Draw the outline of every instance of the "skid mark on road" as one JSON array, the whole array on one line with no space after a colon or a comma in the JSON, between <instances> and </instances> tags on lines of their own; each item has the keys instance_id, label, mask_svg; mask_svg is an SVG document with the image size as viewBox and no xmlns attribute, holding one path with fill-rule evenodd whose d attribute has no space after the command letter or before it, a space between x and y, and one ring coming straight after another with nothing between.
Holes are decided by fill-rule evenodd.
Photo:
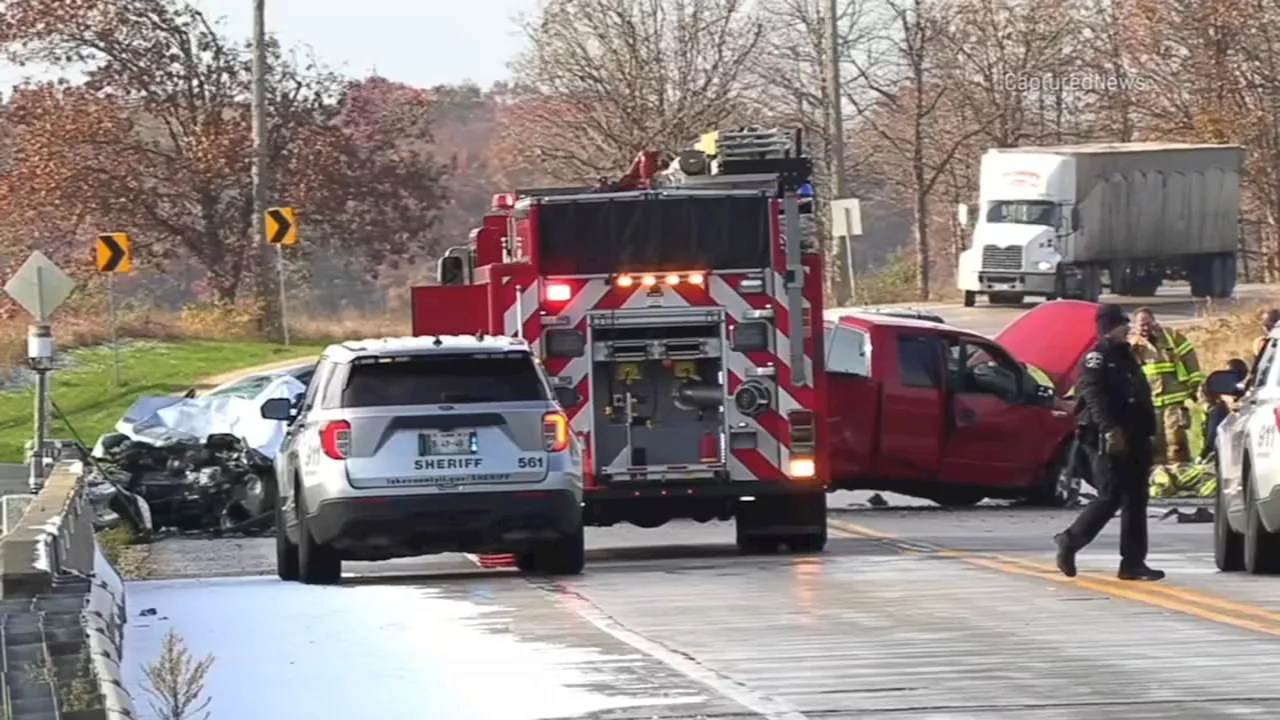
<instances>
[{"instance_id":1,"label":"skid mark on road","mask_svg":"<svg viewBox=\"0 0 1280 720\"><path fill-rule=\"evenodd\" d=\"M830 520L829 525L837 534L881 541L905 553L934 555L1009 574L1030 577L1049 582L1068 585L1256 632L1280 636L1280 612L1262 607L1166 583L1142 583L1126 581L1098 573L1082 572L1075 578L1068 578L1061 574L1054 564L999 554L967 552L909 539L840 520Z\"/></svg>"}]
</instances>

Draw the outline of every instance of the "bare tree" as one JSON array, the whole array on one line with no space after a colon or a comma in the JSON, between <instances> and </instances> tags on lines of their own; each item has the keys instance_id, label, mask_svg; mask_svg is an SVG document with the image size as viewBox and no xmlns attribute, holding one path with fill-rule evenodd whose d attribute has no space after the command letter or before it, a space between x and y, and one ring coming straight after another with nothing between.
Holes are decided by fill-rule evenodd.
<instances>
[{"instance_id":1,"label":"bare tree","mask_svg":"<svg viewBox=\"0 0 1280 720\"><path fill-rule=\"evenodd\" d=\"M856 93L848 96L866 127L885 147L885 157L880 164L889 179L911 199L918 293L920 299L928 299L931 291L930 199L936 185L961 150L990 125L999 114L974 119L962 128L954 123L961 105L959 93L949 85L947 57L955 10L953 3L930 0L886 0L887 10L880 34L862 52L851 59L858 80L874 95L874 102L861 101Z\"/></svg>"},{"instance_id":2,"label":"bare tree","mask_svg":"<svg viewBox=\"0 0 1280 720\"><path fill-rule=\"evenodd\" d=\"M699 135L743 115L750 106L750 70L764 38L764 26L749 0L552 0L523 25L531 46L514 64L516 82L512 100L504 110L505 149L510 156L547 177L571 182L619 171L632 154L644 149L682 148Z\"/></svg>"},{"instance_id":3,"label":"bare tree","mask_svg":"<svg viewBox=\"0 0 1280 720\"><path fill-rule=\"evenodd\" d=\"M767 5L764 11L769 32L762 46L756 70L761 102L777 123L804 128L814 160L814 184L820 212L826 217L825 211L833 197L831 164L833 159L831 118L828 109L831 103L830 80L827 73L826 0L778 0ZM860 46L869 40L868 16L874 0L839 0L837 6L838 56L846 56L849 48ZM835 303L844 304L852 299L852 289L848 283L849 275L841 249L830 236L830 225L826 221L817 223L815 230L826 257L827 286ZM861 179L873 160L871 149L846 144L843 166L850 186L861 196L867 189Z\"/></svg>"}]
</instances>

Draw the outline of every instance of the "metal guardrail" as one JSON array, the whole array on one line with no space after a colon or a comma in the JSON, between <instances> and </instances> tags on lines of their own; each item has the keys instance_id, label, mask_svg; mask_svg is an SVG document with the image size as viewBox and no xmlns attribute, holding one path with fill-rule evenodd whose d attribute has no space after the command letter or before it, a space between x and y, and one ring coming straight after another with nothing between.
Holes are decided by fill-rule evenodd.
<instances>
[{"instance_id":1,"label":"metal guardrail","mask_svg":"<svg viewBox=\"0 0 1280 720\"><path fill-rule=\"evenodd\" d=\"M0 693L6 720L136 720L136 709L122 682L121 666L126 609L124 583L97 546L93 525L93 514L87 498L80 463L58 463L39 493L30 497L24 514L0 541Z\"/></svg>"}]
</instances>

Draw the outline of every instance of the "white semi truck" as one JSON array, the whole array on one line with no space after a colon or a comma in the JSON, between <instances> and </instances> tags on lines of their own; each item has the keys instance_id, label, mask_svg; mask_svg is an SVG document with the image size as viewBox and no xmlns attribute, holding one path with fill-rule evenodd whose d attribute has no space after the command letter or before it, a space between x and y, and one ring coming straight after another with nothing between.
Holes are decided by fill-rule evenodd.
<instances>
[{"instance_id":1,"label":"white semi truck","mask_svg":"<svg viewBox=\"0 0 1280 720\"><path fill-rule=\"evenodd\" d=\"M968 307L982 294L993 304L1018 304L1027 296L1083 299L1096 302L1105 282L1116 295L1152 296L1165 280L1188 280L1194 297L1228 298L1234 293L1238 239L1239 178L1244 154L1240 146L1160 143L1126 143L990 149L981 158L979 212L970 247L960 254L957 282Z\"/></svg>"}]
</instances>

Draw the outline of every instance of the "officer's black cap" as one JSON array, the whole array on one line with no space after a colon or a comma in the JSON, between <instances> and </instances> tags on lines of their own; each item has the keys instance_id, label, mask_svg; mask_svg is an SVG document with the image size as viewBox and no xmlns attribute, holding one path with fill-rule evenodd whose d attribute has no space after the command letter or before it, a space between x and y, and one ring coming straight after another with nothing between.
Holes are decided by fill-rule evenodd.
<instances>
[{"instance_id":1,"label":"officer's black cap","mask_svg":"<svg viewBox=\"0 0 1280 720\"><path fill-rule=\"evenodd\" d=\"M1099 335L1106 335L1116 328L1128 324L1130 320L1128 316L1120 306L1112 304L1100 304L1097 309L1095 317L1096 324Z\"/></svg>"}]
</instances>

